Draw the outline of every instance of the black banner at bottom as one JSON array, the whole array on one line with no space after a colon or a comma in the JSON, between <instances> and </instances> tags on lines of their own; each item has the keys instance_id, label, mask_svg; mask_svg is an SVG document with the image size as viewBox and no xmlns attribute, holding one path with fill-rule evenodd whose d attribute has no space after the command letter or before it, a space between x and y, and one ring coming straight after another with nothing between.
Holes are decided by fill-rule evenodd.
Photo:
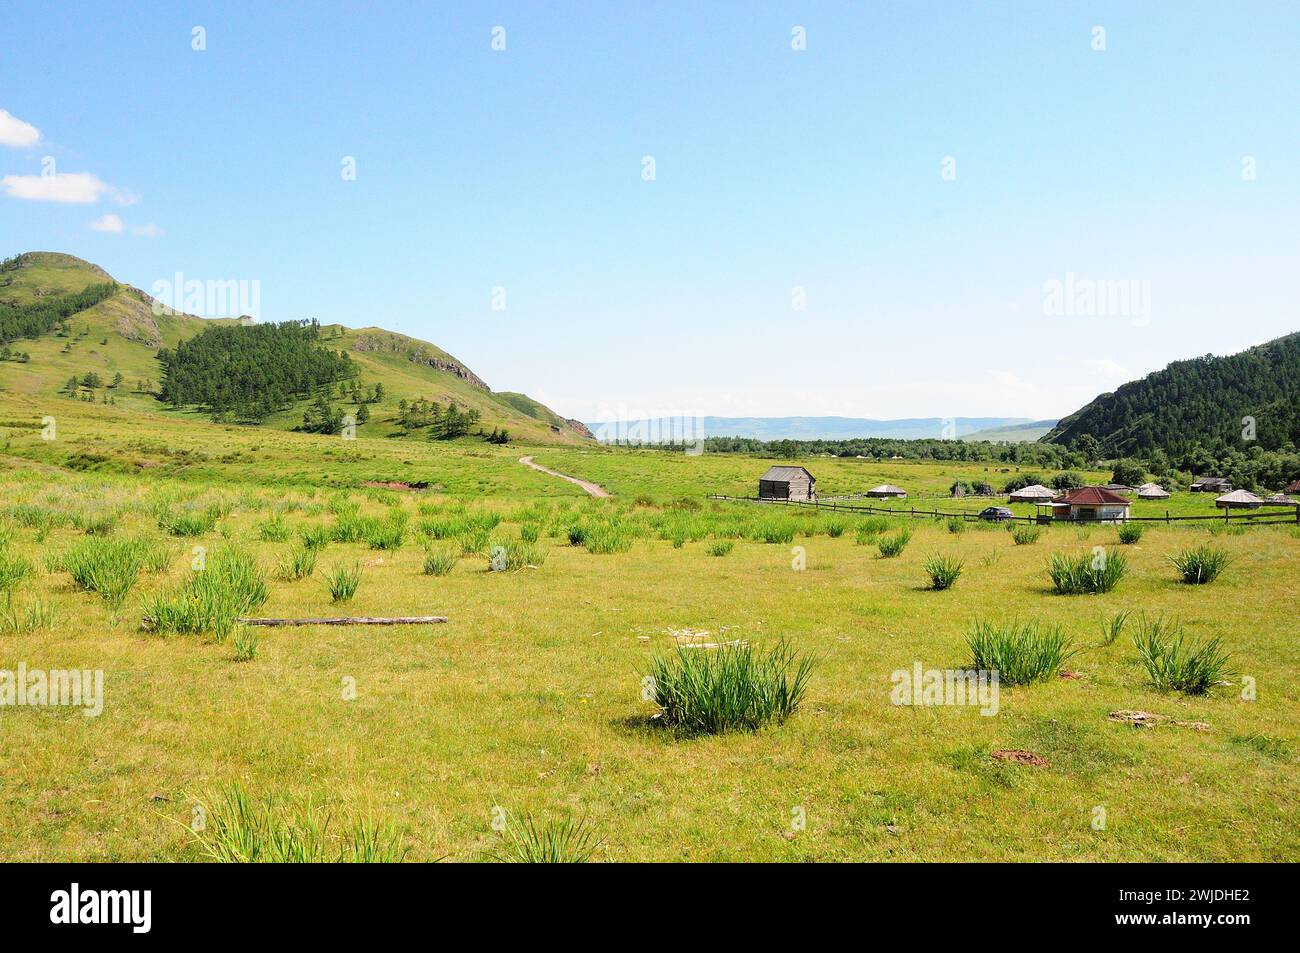
<instances>
[{"instance_id":1,"label":"black banner at bottom","mask_svg":"<svg viewBox=\"0 0 1300 953\"><path fill-rule=\"evenodd\" d=\"M963 925L1000 934L1082 937L1129 934L1231 940L1259 927L1280 927L1289 868L1282 865L1164 865L980 864L785 866L636 865L576 867L542 877L502 865L287 866L38 864L0 866L0 908L8 941L28 937L115 940L140 943L196 937L211 940L247 938L253 923L259 940L280 935L298 940L372 938L375 928L442 928L457 923L509 934L512 924L535 938L540 925L640 923L661 931L663 914L674 909L698 923L714 917L733 930L738 921L766 931L765 921L806 929L832 925L873 939L922 936Z\"/></svg>"}]
</instances>

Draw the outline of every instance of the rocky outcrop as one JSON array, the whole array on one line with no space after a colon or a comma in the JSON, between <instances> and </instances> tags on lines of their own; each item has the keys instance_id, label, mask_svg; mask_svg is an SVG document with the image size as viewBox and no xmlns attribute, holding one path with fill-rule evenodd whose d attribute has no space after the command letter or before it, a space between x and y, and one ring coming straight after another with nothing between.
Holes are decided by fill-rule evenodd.
<instances>
[{"instance_id":1,"label":"rocky outcrop","mask_svg":"<svg viewBox=\"0 0 1300 953\"><path fill-rule=\"evenodd\" d=\"M565 419L565 422L569 427L582 436L589 439L594 439L594 435L584 423L575 419Z\"/></svg>"},{"instance_id":2,"label":"rocky outcrop","mask_svg":"<svg viewBox=\"0 0 1300 953\"><path fill-rule=\"evenodd\" d=\"M354 343L353 350L360 352L384 352L401 354L414 363L425 365L437 370L449 373L485 391L490 392L490 388L484 381L463 365L449 358L431 353L428 348L396 337L364 334Z\"/></svg>"}]
</instances>

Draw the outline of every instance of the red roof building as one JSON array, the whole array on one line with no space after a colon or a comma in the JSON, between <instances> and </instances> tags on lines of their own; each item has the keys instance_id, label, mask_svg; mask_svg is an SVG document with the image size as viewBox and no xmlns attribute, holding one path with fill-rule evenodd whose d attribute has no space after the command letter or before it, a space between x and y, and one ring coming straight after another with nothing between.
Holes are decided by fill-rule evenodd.
<instances>
[{"instance_id":1,"label":"red roof building","mask_svg":"<svg viewBox=\"0 0 1300 953\"><path fill-rule=\"evenodd\" d=\"M1054 518L1082 521L1095 521L1110 522L1128 520L1131 500L1106 488L1093 486L1070 490L1053 499L1049 505L1052 509Z\"/></svg>"}]
</instances>

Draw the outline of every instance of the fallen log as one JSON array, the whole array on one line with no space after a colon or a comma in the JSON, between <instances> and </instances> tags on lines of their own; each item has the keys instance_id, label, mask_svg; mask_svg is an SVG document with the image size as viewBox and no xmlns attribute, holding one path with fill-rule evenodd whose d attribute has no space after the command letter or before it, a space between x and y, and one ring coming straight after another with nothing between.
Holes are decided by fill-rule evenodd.
<instances>
[{"instance_id":1,"label":"fallen log","mask_svg":"<svg viewBox=\"0 0 1300 953\"><path fill-rule=\"evenodd\" d=\"M444 616L414 616L412 617L336 617L314 618L240 618L236 620L240 624L272 627L318 625L411 625L445 623L449 620Z\"/></svg>"}]
</instances>

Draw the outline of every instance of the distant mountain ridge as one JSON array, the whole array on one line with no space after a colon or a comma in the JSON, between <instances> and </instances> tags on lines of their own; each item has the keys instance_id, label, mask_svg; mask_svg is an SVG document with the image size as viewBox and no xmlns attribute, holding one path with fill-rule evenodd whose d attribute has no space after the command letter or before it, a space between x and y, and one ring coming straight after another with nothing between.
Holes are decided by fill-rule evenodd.
<instances>
[{"instance_id":1,"label":"distant mountain ridge","mask_svg":"<svg viewBox=\"0 0 1300 953\"><path fill-rule=\"evenodd\" d=\"M833 440L862 438L909 439L960 439L981 431L1042 424L1051 425L1055 421L1036 421L1022 417L984 417L873 419L836 416L752 417L727 417L705 416L685 423L686 428L702 427L704 437L739 437L762 440ZM683 422L673 417L640 422L640 434L681 434ZM599 440L608 441L627 431L627 425L620 426L617 422L587 422L586 426Z\"/></svg>"}]
</instances>

